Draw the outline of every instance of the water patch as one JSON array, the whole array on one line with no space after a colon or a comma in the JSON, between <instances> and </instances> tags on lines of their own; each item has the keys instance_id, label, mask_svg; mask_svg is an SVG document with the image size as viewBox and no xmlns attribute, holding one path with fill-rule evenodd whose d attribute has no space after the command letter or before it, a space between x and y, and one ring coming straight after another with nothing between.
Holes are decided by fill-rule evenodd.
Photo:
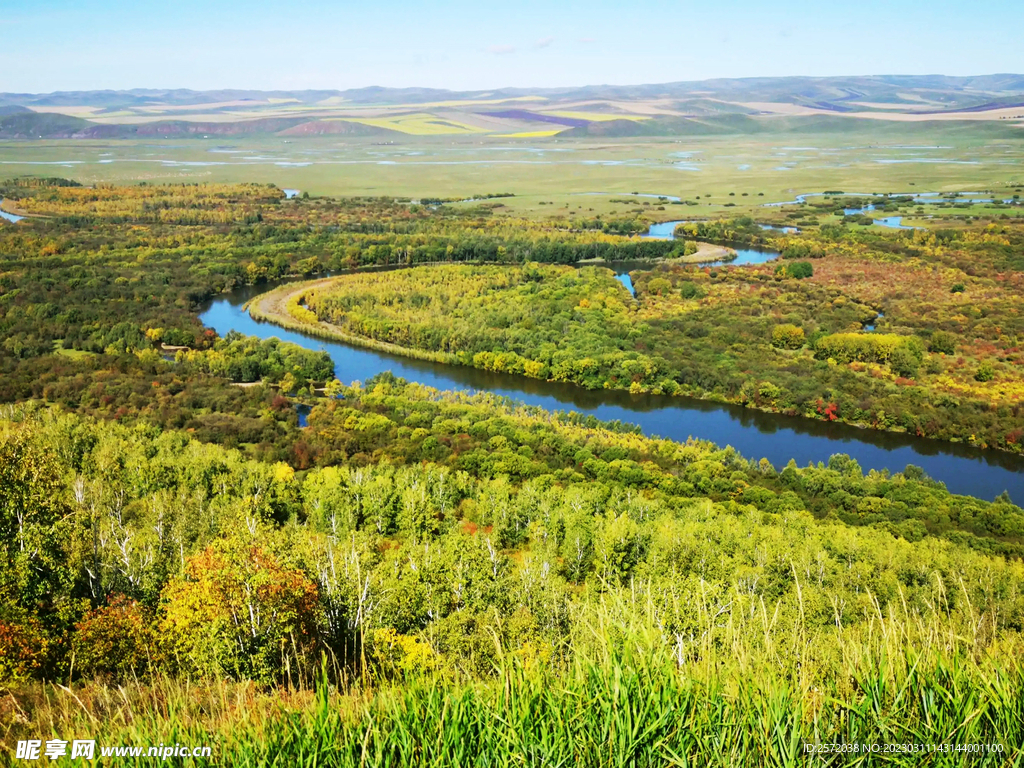
<instances>
[{"instance_id":1,"label":"water patch","mask_svg":"<svg viewBox=\"0 0 1024 768\"><path fill-rule=\"evenodd\" d=\"M647 233L642 236L646 238L656 239L675 240L674 232L678 225L685 223L683 220L677 220L652 224Z\"/></svg>"},{"instance_id":2,"label":"water patch","mask_svg":"<svg viewBox=\"0 0 1024 768\"><path fill-rule=\"evenodd\" d=\"M981 161L974 161L950 159L928 158L911 158L889 159L883 159L875 158L874 162L882 164L922 163L933 164L951 164L974 165L981 165Z\"/></svg>"},{"instance_id":3,"label":"water patch","mask_svg":"<svg viewBox=\"0 0 1024 768\"><path fill-rule=\"evenodd\" d=\"M196 167L219 166L227 165L228 163L223 162L205 161L178 161L165 159L158 162L168 167Z\"/></svg>"},{"instance_id":4,"label":"water patch","mask_svg":"<svg viewBox=\"0 0 1024 768\"><path fill-rule=\"evenodd\" d=\"M873 222L877 225L884 227L903 230L912 230L917 228L912 226L902 225L902 216L893 216L891 217L876 218Z\"/></svg>"},{"instance_id":5,"label":"water patch","mask_svg":"<svg viewBox=\"0 0 1024 768\"><path fill-rule=\"evenodd\" d=\"M744 248L736 248L732 249L736 255L736 259L724 260L718 260L706 262L702 262L697 266L704 267L735 266L747 266L763 264L776 260L779 256L779 252L766 249Z\"/></svg>"},{"instance_id":6,"label":"water patch","mask_svg":"<svg viewBox=\"0 0 1024 768\"><path fill-rule=\"evenodd\" d=\"M9 213L0 208L0 217L13 223L15 223L23 219L24 217ZM4 199L0 199L0 203L1 205Z\"/></svg>"}]
</instances>

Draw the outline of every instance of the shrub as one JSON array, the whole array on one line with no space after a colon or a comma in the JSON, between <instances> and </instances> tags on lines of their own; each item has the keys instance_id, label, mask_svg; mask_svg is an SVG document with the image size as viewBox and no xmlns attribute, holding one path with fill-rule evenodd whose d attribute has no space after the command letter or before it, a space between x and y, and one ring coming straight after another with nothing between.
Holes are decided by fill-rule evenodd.
<instances>
[{"instance_id":1,"label":"shrub","mask_svg":"<svg viewBox=\"0 0 1024 768\"><path fill-rule=\"evenodd\" d=\"M680 286L680 293L683 299L694 299L701 298L706 295L705 291L695 283L691 281L683 281Z\"/></svg>"},{"instance_id":2,"label":"shrub","mask_svg":"<svg viewBox=\"0 0 1024 768\"><path fill-rule=\"evenodd\" d=\"M791 324L781 324L774 327L772 333L772 346L782 349L798 349L804 346L805 340L805 333L802 327Z\"/></svg>"},{"instance_id":3,"label":"shrub","mask_svg":"<svg viewBox=\"0 0 1024 768\"><path fill-rule=\"evenodd\" d=\"M951 293L962 293L965 291L965 287L964 283L955 283L951 288Z\"/></svg>"},{"instance_id":4,"label":"shrub","mask_svg":"<svg viewBox=\"0 0 1024 768\"><path fill-rule=\"evenodd\" d=\"M892 352L889 361L890 369L899 376L909 378L917 375L920 361L906 345L896 347Z\"/></svg>"},{"instance_id":5,"label":"shrub","mask_svg":"<svg viewBox=\"0 0 1024 768\"><path fill-rule=\"evenodd\" d=\"M653 294L661 296L668 293L671 288L671 284L666 278L653 278L648 284L648 291Z\"/></svg>"},{"instance_id":6,"label":"shrub","mask_svg":"<svg viewBox=\"0 0 1024 768\"><path fill-rule=\"evenodd\" d=\"M76 664L85 674L120 679L145 671L152 656L153 637L139 603L121 595L117 595L110 600L108 605L89 611L78 624L74 643Z\"/></svg>"},{"instance_id":7,"label":"shrub","mask_svg":"<svg viewBox=\"0 0 1024 768\"><path fill-rule=\"evenodd\" d=\"M39 621L33 618L22 621L11 621L0 619L0 683L20 682L28 679L41 669L45 662L49 644Z\"/></svg>"},{"instance_id":8,"label":"shrub","mask_svg":"<svg viewBox=\"0 0 1024 768\"><path fill-rule=\"evenodd\" d=\"M956 337L951 333L944 331L936 331L929 341L929 351L936 353L951 354L955 354L956 344Z\"/></svg>"},{"instance_id":9,"label":"shrub","mask_svg":"<svg viewBox=\"0 0 1024 768\"><path fill-rule=\"evenodd\" d=\"M788 277L796 279L805 279L813 276L813 267L810 262L804 261L799 261L783 266L779 266L776 270L776 274L784 277Z\"/></svg>"},{"instance_id":10,"label":"shrub","mask_svg":"<svg viewBox=\"0 0 1024 768\"><path fill-rule=\"evenodd\" d=\"M994 369L990 363L985 362L980 365L974 377L978 382L987 382L992 380L995 375Z\"/></svg>"}]
</instances>

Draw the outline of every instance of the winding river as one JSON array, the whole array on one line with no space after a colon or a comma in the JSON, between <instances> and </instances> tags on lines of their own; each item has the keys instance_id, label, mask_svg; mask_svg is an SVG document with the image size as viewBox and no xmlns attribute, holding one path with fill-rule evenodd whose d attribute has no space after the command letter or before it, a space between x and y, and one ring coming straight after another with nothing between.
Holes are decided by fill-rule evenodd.
<instances>
[{"instance_id":1,"label":"winding river","mask_svg":"<svg viewBox=\"0 0 1024 768\"><path fill-rule=\"evenodd\" d=\"M1019 503L1024 499L1024 457L945 442L775 414L688 398L653 395L634 395L624 391L588 390L576 386L408 358L317 338L252 319L242 306L247 300L274 287L270 284L238 288L211 301L201 312L200 320L223 336L232 330L262 338L276 337L314 350L326 350L334 360L336 376L343 382L364 381L383 371L442 390L455 389L485 391L553 411L574 411L606 420L618 420L638 425L645 434L684 441L691 436L733 447L749 459L766 458L778 469L793 458L800 465L827 460L832 454L845 453L856 459L863 469L901 471L908 463L921 467L930 476L945 483L952 492L991 499L1005 490ZM611 265L620 276L636 265ZM776 255L754 251L761 262Z\"/></svg>"}]
</instances>

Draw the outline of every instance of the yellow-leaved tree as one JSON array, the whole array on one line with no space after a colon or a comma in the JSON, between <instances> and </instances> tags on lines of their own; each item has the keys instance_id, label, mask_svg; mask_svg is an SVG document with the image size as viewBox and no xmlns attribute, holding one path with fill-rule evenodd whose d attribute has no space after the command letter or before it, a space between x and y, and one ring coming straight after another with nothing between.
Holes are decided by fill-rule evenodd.
<instances>
[{"instance_id":1,"label":"yellow-leaved tree","mask_svg":"<svg viewBox=\"0 0 1024 768\"><path fill-rule=\"evenodd\" d=\"M168 652L182 671L202 677L249 678L267 682L309 670L319 646L319 607L317 586L300 571L286 567L275 556L253 541L231 538L218 540L186 562L183 576L170 582L163 592L163 616L161 627Z\"/></svg>"}]
</instances>

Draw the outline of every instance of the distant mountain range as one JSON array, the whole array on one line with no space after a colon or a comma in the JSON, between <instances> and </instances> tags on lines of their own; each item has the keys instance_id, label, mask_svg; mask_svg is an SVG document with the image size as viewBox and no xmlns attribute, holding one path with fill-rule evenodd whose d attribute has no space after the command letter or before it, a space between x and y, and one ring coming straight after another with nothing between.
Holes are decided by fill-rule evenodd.
<instances>
[{"instance_id":1,"label":"distant mountain range","mask_svg":"<svg viewBox=\"0 0 1024 768\"><path fill-rule=\"evenodd\" d=\"M211 91L136 89L125 91L73 91L44 94L0 93L0 139L176 137L253 134L307 136L334 134L355 136L485 134L507 137L563 134L600 136L665 135L755 131L768 118L810 118L826 116L880 120L1024 120L1024 74L997 74L970 77L928 76L801 77L725 79L628 86L601 85L571 88L539 89L508 88L489 91L459 92L435 89L374 87L346 90L251 91L230 89Z\"/></svg>"}]
</instances>

